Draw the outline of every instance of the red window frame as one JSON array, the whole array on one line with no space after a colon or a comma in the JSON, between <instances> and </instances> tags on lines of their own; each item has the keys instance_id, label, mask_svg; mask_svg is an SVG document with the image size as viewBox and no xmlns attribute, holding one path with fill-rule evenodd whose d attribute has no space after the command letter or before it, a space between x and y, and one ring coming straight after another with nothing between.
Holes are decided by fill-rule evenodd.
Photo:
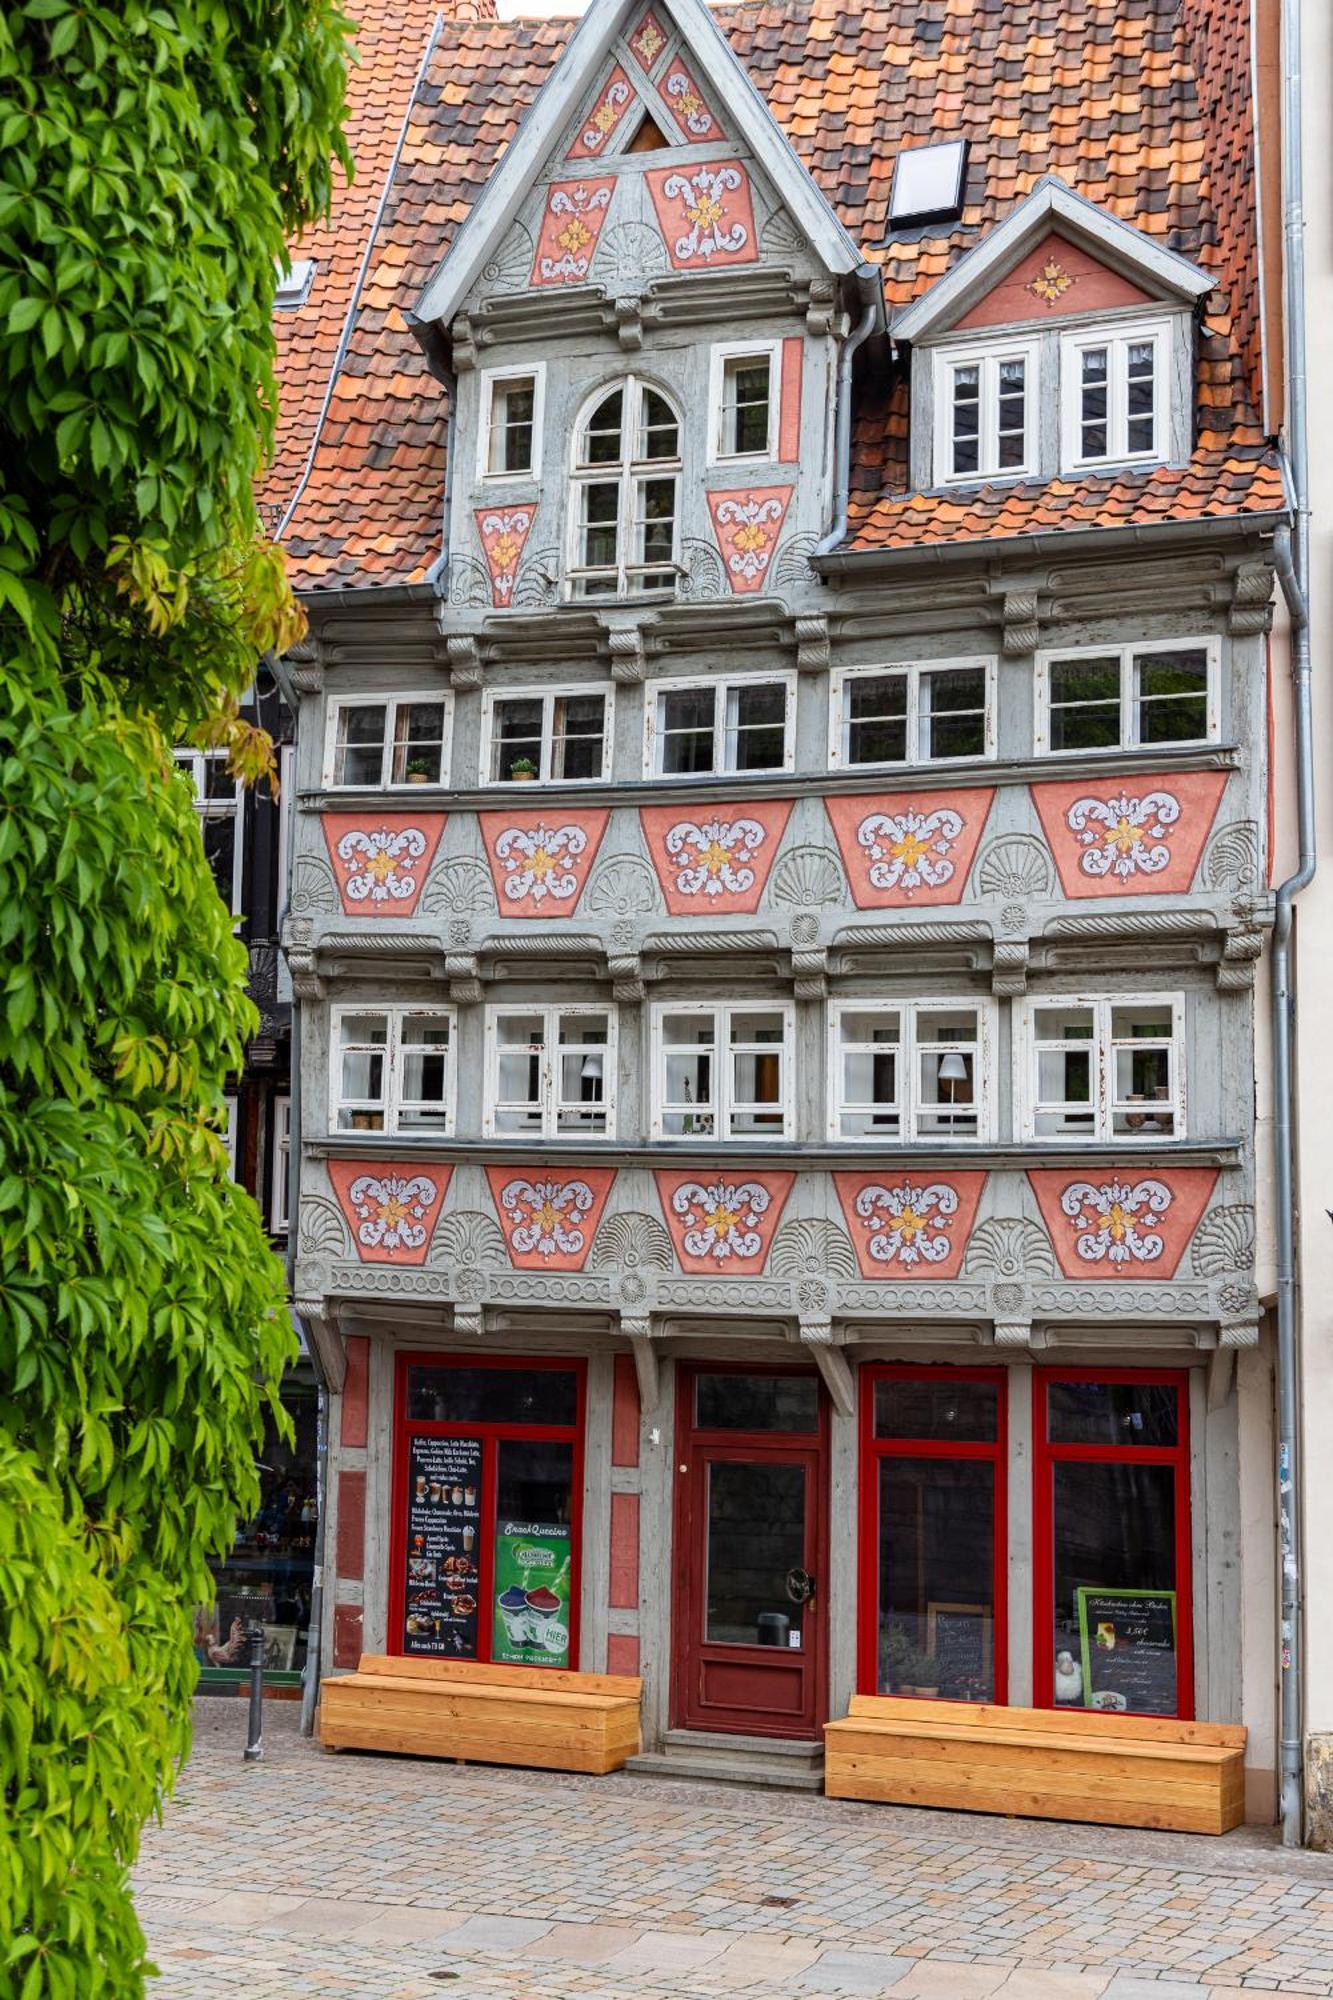
<instances>
[{"instance_id":1,"label":"red window frame","mask_svg":"<svg viewBox=\"0 0 1333 2000\"><path fill-rule=\"evenodd\" d=\"M1054 1468L1059 1462L1169 1464L1175 1471L1175 1516L1177 1720L1194 1718L1192 1603L1192 1547L1188 1370L1075 1368L1053 1367L1033 1370L1033 1539L1034 1621L1033 1694L1036 1707L1055 1708L1052 1638L1054 1595ZM1063 1381L1174 1387L1177 1392L1177 1443L1173 1446L1138 1446L1111 1444L1053 1444L1049 1442L1049 1385Z\"/></svg>"},{"instance_id":2,"label":"red window frame","mask_svg":"<svg viewBox=\"0 0 1333 2000\"><path fill-rule=\"evenodd\" d=\"M1007 1519L1008 1371L1001 1368L922 1364L866 1363L860 1370L860 1535L858 1663L858 1692L873 1695L878 1692L879 1494L879 1461L885 1457L988 1460L994 1467L993 1640L993 1703L1004 1706L1008 1699L1007 1620L1008 1523ZM995 1441L879 1438L875 1434L875 1383L885 1379L941 1382L946 1379L987 1382L997 1388L997 1435Z\"/></svg>"},{"instance_id":3,"label":"red window frame","mask_svg":"<svg viewBox=\"0 0 1333 2000\"><path fill-rule=\"evenodd\" d=\"M413 1436L476 1438L482 1443L481 1530L478 1540L478 1663L491 1663L494 1621L494 1539L498 1498L498 1445L502 1441L551 1441L572 1443L570 1522L571 1574L569 1667L549 1671L578 1671L581 1655L582 1532L587 1361L576 1357L501 1356L400 1350L396 1356L389 1582L388 1652L404 1656L402 1608L406 1599L409 1439ZM574 1373L576 1380L576 1411L573 1425L438 1421L409 1418L407 1411L408 1370L423 1366Z\"/></svg>"}]
</instances>

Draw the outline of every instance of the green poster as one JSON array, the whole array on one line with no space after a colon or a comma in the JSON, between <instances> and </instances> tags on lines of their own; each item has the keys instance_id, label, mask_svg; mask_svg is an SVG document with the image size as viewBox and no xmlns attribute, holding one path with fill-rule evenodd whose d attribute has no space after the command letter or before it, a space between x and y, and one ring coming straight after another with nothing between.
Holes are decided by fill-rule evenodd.
<instances>
[{"instance_id":1,"label":"green poster","mask_svg":"<svg viewBox=\"0 0 1333 2000\"><path fill-rule=\"evenodd\" d=\"M494 1662L565 1667L569 1664L571 1562L570 1533L567 1525L505 1522L498 1524L495 1541L494 1581L495 1605L492 1656Z\"/></svg>"}]
</instances>

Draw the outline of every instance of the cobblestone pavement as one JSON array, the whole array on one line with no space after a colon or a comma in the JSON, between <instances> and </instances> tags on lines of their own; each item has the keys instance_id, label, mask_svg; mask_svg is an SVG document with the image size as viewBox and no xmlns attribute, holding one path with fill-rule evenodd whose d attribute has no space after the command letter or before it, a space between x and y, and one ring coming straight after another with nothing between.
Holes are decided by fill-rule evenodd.
<instances>
[{"instance_id":1,"label":"cobblestone pavement","mask_svg":"<svg viewBox=\"0 0 1333 2000\"><path fill-rule=\"evenodd\" d=\"M218 1700L199 1703L195 1753L161 1826L148 1829L137 1879L140 1912L161 1974L157 2000L201 2000L235 1992L254 2000L429 2000L445 1991L522 2000L622 2000L622 1996L894 1995L896 2000L1197 2000L1238 1990L1333 1996L1333 1861L1282 1851L1269 1836L1245 1831L1220 1841L925 1812L616 1775L602 1780L323 1752L297 1735L295 1705L268 1706L265 1762L243 1766L244 1703Z\"/></svg>"}]
</instances>

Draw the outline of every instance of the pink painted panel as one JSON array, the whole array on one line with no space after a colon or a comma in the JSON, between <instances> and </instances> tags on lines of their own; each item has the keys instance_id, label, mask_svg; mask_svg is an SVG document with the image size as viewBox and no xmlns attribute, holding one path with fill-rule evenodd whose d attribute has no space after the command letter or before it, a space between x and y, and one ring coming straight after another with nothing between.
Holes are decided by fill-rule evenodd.
<instances>
[{"instance_id":1,"label":"pink painted panel","mask_svg":"<svg viewBox=\"0 0 1333 2000\"><path fill-rule=\"evenodd\" d=\"M358 1664L362 1654L363 1610L360 1605L336 1604L334 1610L333 1666L340 1669L355 1668Z\"/></svg>"},{"instance_id":2,"label":"pink painted panel","mask_svg":"<svg viewBox=\"0 0 1333 2000\"><path fill-rule=\"evenodd\" d=\"M530 279L533 288L586 284L596 247L615 189L615 177L601 177L555 182L549 186Z\"/></svg>"},{"instance_id":3,"label":"pink painted panel","mask_svg":"<svg viewBox=\"0 0 1333 2000\"><path fill-rule=\"evenodd\" d=\"M621 1354L614 1357L612 1421L612 1465L623 1467L633 1467L639 1465L640 1401L636 1368L632 1356Z\"/></svg>"},{"instance_id":4,"label":"pink painted panel","mask_svg":"<svg viewBox=\"0 0 1333 2000\"><path fill-rule=\"evenodd\" d=\"M339 1579L360 1580L364 1575L366 1471L344 1469L339 1471L336 1543L336 1573Z\"/></svg>"},{"instance_id":5,"label":"pink painted panel","mask_svg":"<svg viewBox=\"0 0 1333 2000\"><path fill-rule=\"evenodd\" d=\"M952 1279L959 1271L988 1174L977 1171L888 1171L872 1176L856 1173L835 1173L832 1177L863 1279Z\"/></svg>"},{"instance_id":6,"label":"pink painted panel","mask_svg":"<svg viewBox=\"0 0 1333 2000\"><path fill-rule=\"evenodd\" d=\"M668 38L666 30L650 7L644 14L629 40L629 47L635 58L645 70L651 72L666 47Z\"/></svg>"},{"instance_id":7,"label":"pink painted panel","mask_svg":"<svg viewBox=\"0 0 1333 2000\"><path fill-rule=\"evenodd\" d=\"M606 829L609 813L605 810L495 812L479 814L479 825L501 916L551 920L573 916Z\"/></svg>"},{"instance_id":8,"label":"pink painted panel","mask_svg":"<svg viewBox=\"0 0 1333 2000\"><path fill-rule=\"evenodd\" d=\"M672 916L755 913L792 812L791 801L747 801L743 803L692 807L645 807L639 812L643 835L669 911Z\"/></svg>"},{"instance_id":9,"label":"pink painted panel","mask_svg":"<svg viewBox=\"0 0 1333 2000\"><path fill-rule=\"evenodd\" d=\"M369 1337L362 1335L347 1335L344 1340L345 1356L345 1373L341 1396L340 1440L343 1447L365 1448L368 1435L368 1393Z\"/></svg>"},{"instance_id":10,"label":"pink painted panel","mask_svg":"<svg viewBox=\"0 0 1333 2000\"><path fill-rule=\"evenodd\" d=\"M1227 782L1228 773L1208 771L1041 783L1030 788L1043 831L1054 857L1065 896L1072 898L1182 893L1190 889Z\"/></svg>"},{"instance_id":11,"label":"pink painted panel","mask_svg":"<svg viewBox=\"0 0 1333 2000\"><path fill-rule=\"evenodd\" d=\"M714 532L724 562L728 584L735 594L751 594L763 588L793 494L792 486L771 486L709 493L707 499Z\"/></svg>"},{"instance_id":12,"label":"pink painted panel","mask_svg":"<svg viewBox=\"0 0 1333 2000\"><path fill-rule=\"evenodd\" d=\"M658 1195L681 1269L692 1274L743 1277L760 1275L794 1179L791 1172L757 1172L746 1176L720 1167L693 1173L654 1172Z\"/></svg>"},{"instance_id":13,"label":"pink painted panel","mask_svg":"<svg viewBox=\"0 0 1333 2000\"><path fill-rule=\"evenodd\" d=\"M444 813L382 813L372 807L363 810L321 814L322 828L345 915L361 917L410 917L414 913L448 818Z\"/></svg>"},{"instance_id":14,"label":"pink painted panel","mask_svg":"<svg viewBox=\"0 0 1333 2000\"><path fill-rule=\"evenodd\" d=\"M640 1643L636 1635L610 1634L607 1640L607 1674L634 1677L639 1676Z\"/></svg>"},{"instance_id":15,"label":"pink painted panel","mask_svg":"<svg viewBox=\"0 0 1333 2000\"><path fill-rule=\"evenodd\" d=\"M798 335L784 338L782 345L781 380L779 419L779 460L785 464L799 463L800 454L800 435L804 350L804 339Z\"/></svg>"},{"instance_id":16,"label":"pink painted panel","mask_svg":"<svg viewBox=\"0 0 1333 2000\"><path fill-rule=\"evenodd\" d=\"M958 330L1057 316L1099 312L1153 303L1151 296L1107 266L1089 252L1052 231L956 323Z\"/></svg>"},{"instance_id":17,"label":"pink painted panel","mask_svg":"<svg viewBox=\"0 0 1333 2000\"><path fill-rule=\"evenodd\" d=\"M338 1205L351 1231L359 1261L418 1267L425 1262L453 1168L432 1164L427 1168L411 1162L376 1163L348 1160L328 1160L327 1171Z\"/></svg>"},{"instance_id":18,"label":"pink painted panel","mask_svg":"<svg viewBox=\"0 0 1333 2000\"><path fill-rule=\"evenodd\" d=\"M567 157L572 160L597 157L605 152L612 137L636 99L637 94L621 66L617 63L611 70L588 117L570 148Z\"/></svg>"},{"instance_id":19,"label":"pink painted panel","mask_svg":"<svg viewBox=\"0 0 1333 2000\"><path fill-rule=\"evenodd\" d=\"M678 53L669 63L657 85L658 94L686 135L686 143L725 141L725 134L705 102L689 70Z\"/></svg>"},{"instance_id":20,"label":"pink painted panel","mask_svg":"<svg viewBox=\"0 0 1333 2000\"><path fill-rule=\"evenodd\" d=\"M948 791L829 797L824 802L848 877L853 901L859 909L957 905L964 895L968 874L994 799L994 788L960 788Z\"/></svg>"},{"instance_id":21,"label":"pink painted panel","mask_svg":"<svg viewBox=\"0 0 1333 2000\"><path fill-rule=\"evenodd\" d=\"M491 584L493 606L504 608L510 604L521 558L535 518L536 505L474 509L474 518Z\"/></svg>"},{"instance_id":22,"label":"pink painted panel","mask_svg":"<svg viewBox=\"0 0 1333 2000\"><path fill-rule=\"evenodd\" d=\"M568 1172L534 1164L519 1167L487 1166L486 1177L512 1265L515 1269L572 1272L583 1270L616 1174L613 1168L583 1168Z\"/></svg>"},{"instance_id":23,"label":"pink painted panel","mask_svg":"<svg viewBox=\"0 0 1333 2000\"><path fill-rule=\"evenodd\" d=\"M728 159L649 171L645 177L672 266L678 270L714 269L755 262L758 255L749 175L736 159Z\"/></svg>"},{"instance_id":24,"label":"pink painted panel","mask_svg":"<svg viewBox=\"0 0 1333 2000\"><path fill-rule=\"evenodd\" d=\"M1172 1279L1212 1194L1218 1171L1208 1168L1160 1168L1123 1160L1114 1166L1078 1164L1065 1169L1028 1171L1028 1178L1063 1274L1068 1278L1136 1281Z\"/></svg>"},{"instance_id":25,"label":"pink painted panel","mask_svg":"<svg viewBox=\"0 0 1333 2000\"><path fill-rule=\"evenodd\" d=\"M613 1492L610 1497L609 1606L613 1608L637 1610L639 1598L640 1536L640 1496L636 1493Z\"/></svg>"}]
</instances>

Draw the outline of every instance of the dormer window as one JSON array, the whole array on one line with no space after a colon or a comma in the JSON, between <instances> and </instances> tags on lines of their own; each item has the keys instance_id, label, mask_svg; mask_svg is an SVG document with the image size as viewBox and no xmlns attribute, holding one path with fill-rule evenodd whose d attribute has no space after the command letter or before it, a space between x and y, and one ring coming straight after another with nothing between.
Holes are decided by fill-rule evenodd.
<instances>
[{"instance_id":1,"label":"dormer window","mask_svg":"<svg viewBox=\"0 0 1333 2000\"><path fill-rule=\"evenodd\" d=\"M1037 347L1034 342L938 351L936 363L937 445L937 483L1019 477L1034 470L1036 455L1036 391Z\"/></svg>"},{"instance_id":2,"label":"dormer window","mask_svg":"<svg viewBox=\"0 0 1333 2000\"><path fill-rule=\"evenodd\" d=\"M1157 459L1164 455L1160 440L1165 434L1167 336L1165 327L1158 325L1064 335L1061 344L1063 423L1062 457L1066 468L1137 459Z\"/></svg>"},{"instance_id":3,"label":"dormer window","mask_svg":"<svg viewBox=\"0 0 1333 2000\"><path fill-rule=\"evenodd\" d=\"M489 480L519 477L536 478L540 471L540 444L544 371L540 368L516 372L486 371L482 378L482 408L480 477Z\"/></svg>"},{"instance_id":4,"label":"dormer window","mask_svg":"<svg viewBox=\"0 0 1333 2000\"><path fill-rule=\"evenodd\" d=\"M582 598L631 595L674 588L676 579L681 453L680 416L662 393L631 375L612 388L598 391L576 428L571 473L569 587L571 596Z\"/></svg>"},{"instance_id":5,"label":"dormer window","mask_svg":"<svg viewBox=\"0 0 1333 2000\"><path fill-rule=\"evenodd\" d=\"M776 456L776 431L780 394L780 342L755 345L720 346L712 348L710 401L712 434L710 457L715 463L741 459L763 460Z\"/></svg>"}]
</instances>

